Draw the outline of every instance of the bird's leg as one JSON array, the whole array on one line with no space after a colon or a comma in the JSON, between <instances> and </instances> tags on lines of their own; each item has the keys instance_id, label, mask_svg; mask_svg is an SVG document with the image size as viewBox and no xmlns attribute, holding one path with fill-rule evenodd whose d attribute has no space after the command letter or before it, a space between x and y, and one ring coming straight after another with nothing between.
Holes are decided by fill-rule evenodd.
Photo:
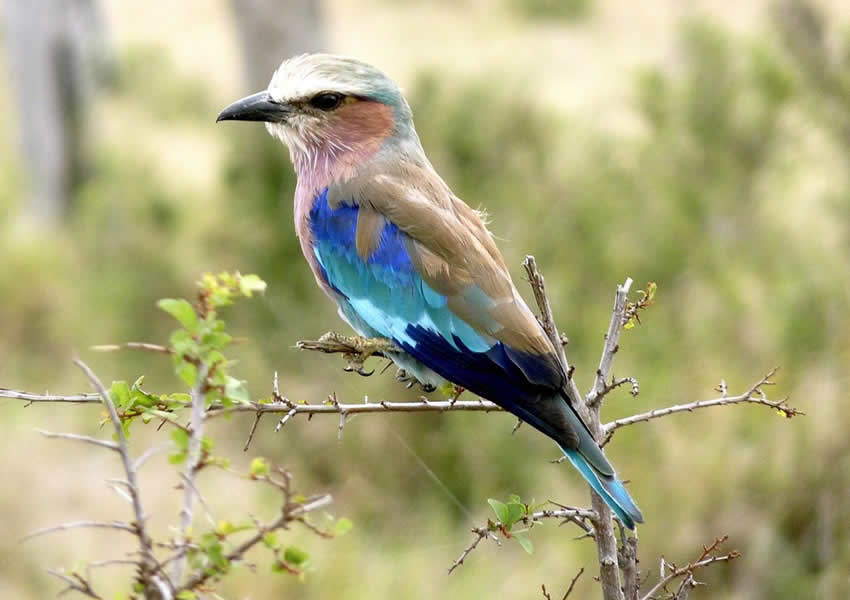
<instances>
[{"instance_id":1,"label":"bird's leg","mask_svg":"<svg viewBox=\"0 0 850 600\"><path fill-rule=\"evenodd\" d=\"M362 368L364 363L370 356L377 356L389 358L391 353L400 351L390 340L383 338L367 338L359 336L347 336L334 332L327 332L317 340L301 340L296 343L296 347L303 350L309 350L327 353L341 353L346 361L344 370L358 373L363 376L371 376L375 371L366 371Z\"/></svg>"}]
</instances>

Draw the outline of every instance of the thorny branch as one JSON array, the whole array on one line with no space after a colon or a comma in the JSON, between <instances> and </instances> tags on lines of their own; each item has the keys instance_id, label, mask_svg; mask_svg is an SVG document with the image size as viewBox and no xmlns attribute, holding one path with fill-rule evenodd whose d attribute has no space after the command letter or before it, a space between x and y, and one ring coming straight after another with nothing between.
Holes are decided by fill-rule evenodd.
<instances>
[{"instance_id":1,"label":"thorny branch","mask_svg":"<svg viewBox=\"0 0 850 600\"><path fill-rule=\"evenodd\" d=\"M28 535L25 539L52 532L81 527L107 528L126 531L136 536L139 542L139 553L137 579L140 583L151 584L149 598L171 598L170 584L160 572L161 566L154 555L152 541L146 529L146 515L142 505L137 477L137 466L131 457L120 419L111 398L101 382L88 366L78 358L73 361L83 372L97 391L96 401L102 402L106 408L115 433L116 442L109 442L90 437L73 434L42 432L46 436L84 442L118 452L121 458L126 478L121 483L126 492L133 507L135 521L131 523L116 521L77 521L40 529ZM88 581L77 573L68 574L56 571L49 572L69 584L67 590L77 591L92 598L99 598ZM76 402L85 397L87 403L91 395L78 395L72 400L56 400ZM16 394L12 397L32 401L32 395L25 394Z\"/></svg>"},{"instance_id":2,"label":"thorny branch","mask_svg":"<svg viewBox=\"0 0 850 600\"><path fill-rule=\"evenodd\" d=\"M681 592L685 590L687 586L694 587L697 583L694 578L694 574L697 570L718 562L727 562L740 557L740 552L734 550L722 555L717 554L718 549L728 540L727 535L715 539L713 543L703 547L701 555L694 561L680 567L661 559L660 574L660 579L647 593L642 596L640 600L653 600L660 591L666 592L668 598L675 600L682 598ZM667 590L667 585L681 577L686 578L675 594Z\"/></svg>"},{"instance_id":3,"label":"thorny branch","mask_svg":"<svg viewBox=\"0 0 850 600\"><path fill-rule=\"evenodd\" d=\"M580 527L585 533L581 537L594 537L592 522L598 519L598 514L589 509L568 507L551 503L558 505L559 509L547 509L533 512L519 519L516 523L521 523L527 527L531 528L547 519L559 520L561 525L573 523ZM464 550L448 569L449 575L462 564L466 558L478 545L485 537L500 545L500 539L495 533L500 532L506 537L511 537L508 528L499 521L488 521L487 526L475 527L470 530L476 537Z\"/></svg>"},{"instance_id":4,"label":"thorny branch","mask_svg":"<svg viewBox=\"0 0 850 600\"><path fill-rule=\"evenodd\" d=\"M323 537L330 536L314 526L306 520L307 514L331 504L332 498L330 494L318 495L305 499L299 499L292 487L291 475L288 471L278 468L273 471L280 477L275 477L270 474L253 477L257 480L268 483L280 491L283 501L280 513L275 519L268 523L256 523L257 527L255 533L231 550L225 557L228 562L233 563L243 560L244 556L248 550L261 543L267 534L285 528L292 523L299 523L311 531ZM215 576L216 572L208 569L198 571L180 587L184 590L193 590L205 584L210 578ZM276 550L276 557L279 563L284 567L283 561ZM292 570L292 567L286 566L287 570Z\"/></svg>"},{"instance_id":5,"label":"thorny branch","mask_svg":"<svg viewBox=\"0 0 850 600\"><path fill-rule=\"evenodd\" d=\"M195 484L195 477L203 461L201 442L206 414L204 391L207 379L206 369L202 364L197 378L198 382L191 391L192 403L189 448L186 471L183 475L184 498L177 539L166 544L153 542L146 528L146 515L142 506L138 482L138 471L147 459L163 448L151 448L134 461L130 454L120 417L107 390L87 365L78 359L74 363L84 372L98 392L96 396L86 394L72 397L75 402L102 402L107 408L117 441L111 442L77 434L40 432L47 437L79 441L116 452L121 456L126 479L109 480L113 488L132 503L135 516L135 522L113 521L75 521L36 530L24 537L22 541L43 535L71 529L86 528L110 529L130 533L139 540L139 549L133 553L134 559L113 559L91 563L88 567L127 564L137 566L136 581L143 590L144 598L151 600L172 600L181 596L181 592L192 592L218 574L215 568L194 569L186 581L181 583L188 553L199 548L187 535L192 520L194 496L203 503ZM242 561L247 551L264 541L266 535L296 522L322 537L331 536L306 520L306 514L331 504L331 495L320 495L304 499L292 489L291 476L287 471L277 469L266 475L252 475L252 479L267 483L280 491L283 497L281 513L267 524L255 521L256 529L252 535L234 547L224 558L229 562ZM76 571L47 570L67 585L64 592L74 591L90 598L101 599L92 584L89 576ZM60 397L13 392L5 396L28 401L69 401ZM154 554L154 545L172 550L173 554L160 562ZM285 563L275 550L276 556L284 569L295 572L299 569ZM173 571L172 578L167 575L164 567L171 562Z\"/></svg>"},{"instance_id":6,"label":"thorny branch","mask_svg":"<svg viewBox=\"0 0 850 600\"><path fill-rule=\"evenodd\" d=\"M602 427L605 435L601 445L607 444L617 429L630 425L655 419L682 412L691 412L698 409L735 404L747 403L761 405L774 409L788 419L805 413L787 404L787 397L776 401L769 400L762 387L773 385L772 377L779 370L776 366L743 393L732 397L727 395L725 382L721 382L716 390L721 392L721 397L666 407L623 418L607 423Z\"/></svg>"}]
</instances>

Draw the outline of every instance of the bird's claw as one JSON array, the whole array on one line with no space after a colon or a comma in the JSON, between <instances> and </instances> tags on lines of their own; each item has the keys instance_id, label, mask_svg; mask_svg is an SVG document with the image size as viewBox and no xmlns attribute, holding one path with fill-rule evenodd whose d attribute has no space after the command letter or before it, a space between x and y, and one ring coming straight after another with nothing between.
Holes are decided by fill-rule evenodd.
<instances>
[{"instance_id":1,"label":"bird's claw","mask_svg":"<svg viewBox=\"0 0 850 600\"><path fill-rule=\"evenodd\" d=\"M364 362L374 355L385 356L385 353L393 350L396 347L388 340L380 338L369 338L353 337L344 339L351 347L352 351L343 353L344 359L348 362L344 368L345 372L354 372L364 377L370 376L374 374L375 370L368 371L364 370ZM341 337L336 335L334 339L337 340Z\"/></svg>"},{"instance_id":2,"label":"bird's claw","mask_svg":"<svg viewBox=\"0 0 850 600\"><path fill-rule=\"evenodd\" d=\"M363 365L359 364L354 360L344 367L345 372L354 372L363 377L368 377L374 374L376 372L373 370L369 371L365 371Z\"/></svg>"},{"instance_id":3,"label":"bird's claw","mask_svg":"<svg viewBox=\"0 0 850 600\"><path fill-rule=\"evenodd\" d=\"M433 384L427 383L423 383L415 377L402 368L398 368L396 374L397 382L405 383L407 389L412 389L415 385L419 384L425 393L430 393L438 389Z\"/></svg>"}]
</instances>

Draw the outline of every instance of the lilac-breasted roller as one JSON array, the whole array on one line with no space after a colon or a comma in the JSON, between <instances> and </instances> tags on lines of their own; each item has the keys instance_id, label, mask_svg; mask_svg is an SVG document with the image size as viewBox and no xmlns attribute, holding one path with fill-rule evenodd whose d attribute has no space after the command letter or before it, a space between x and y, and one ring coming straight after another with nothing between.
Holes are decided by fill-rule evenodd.
<instances>
[{"instance_id":1,"label":"lilac-breasted roller","mask_svg":"<svg viewBox=\"0 0 850 600\"><path fill-rule=\"evenodd\" d=\"M262 121L270 133L288 145L297 176L293 215L301 247L319 286L339 307L339 315L363 336L388 338L404 351L393 355L394 362L429 387L451 382L494 402L554 440L578 471L630 529L643 517L565 393L566 376L549 339L513 284L505 263L480 214L456 197L427 160L414 127L411 111L397 84L375 67L350 58L324 54L305 54L282 62L266 90L239 100L222 111L217 120Z\"/></svg>"}]
</instances>

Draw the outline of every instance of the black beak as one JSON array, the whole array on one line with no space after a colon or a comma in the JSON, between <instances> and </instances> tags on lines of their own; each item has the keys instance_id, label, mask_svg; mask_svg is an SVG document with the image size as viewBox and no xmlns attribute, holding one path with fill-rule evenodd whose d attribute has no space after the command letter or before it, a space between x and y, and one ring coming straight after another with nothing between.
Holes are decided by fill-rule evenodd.
<instances>
[{"instance_id":1,"label":"black beak","mask_svg":"<svg viewBox=\"0 0 850 600\"><path fill-rule=\"evenodd\" d=\"M266 90L238 100L227 107L218 115L216 122L225 120L254 121L278 123L285 122L292 111L289 106L274 101Z\"/></svg>"}]
</instances>

